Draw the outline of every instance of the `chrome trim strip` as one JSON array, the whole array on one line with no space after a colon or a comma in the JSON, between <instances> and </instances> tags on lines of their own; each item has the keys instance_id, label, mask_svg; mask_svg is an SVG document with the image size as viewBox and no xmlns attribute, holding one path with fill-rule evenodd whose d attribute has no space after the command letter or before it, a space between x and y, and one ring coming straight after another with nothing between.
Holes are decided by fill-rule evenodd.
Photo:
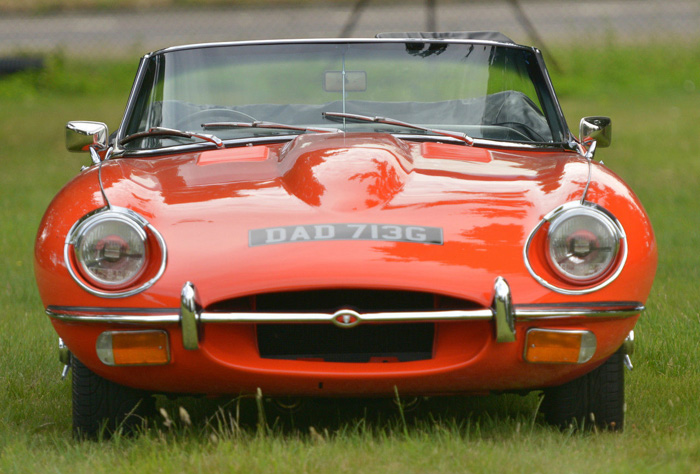
<instances>
[{"instance_id":1,"label":"chrome trim strip","mask_svg":"<svg viewBox=\"0 0 700 474\"><path fill-rule=\"evenodd\" d=\"M348 310L340 310L335 313L267 313L251 312L229 313L199 313L197 318L200 323L332 323L334 318L346 314ZM493 319L493 312L489 309L482 310L421 312L395 312L365 313L359 315L362 322L381 322L385 323L402 322L434 322L488 320ZM181 322L180 314L175 313L166 315L152 314L141 314L121 315L108 313L91 315L66 313L56 309L50 310L46 309L46 314L55 319L70 322L136 324L158 325L163 324L177 324Z\"/></svg>"},{"instance_id":2,"label":"chrome trim strip","mask_svg":"<svg viewBox=\"0 0 700 474\"><path fill-rule=\"evenodd\" d=\"M123 324L146 325L150 326L171 325L180 323L180 316L178 313L166 314L110 314L110 308L105 308L105 313L83 314L76 314L72 312L65 312L60 309L52 306L51 309L45 309L47 315L54 319L65 322L92 323L115 324Z\"/></svg>"},{"instance_id":3,"label":"chrome trim strip","mask_svg":"<svg viewBox=\"0 0 700 474\"><path fill-rule=\"evenodd\" d=\"M612 302L599 304L591 303L578 305L564 304L554 304L518 305L515 309L515 313L517 321L530 321L544 319L567 318L599 318L622 319L644 312L646 308L642 303L636 302Z\"/></svg>"},{"instance_id":4,"label":"chrome trim strip","mask_svg":"<svg viewBox=\"0 0 700 474\"><path fill-rule=\"evenodd\" d=\"M99 307L77 306L63 306L49 305L46 310L49 313L85 315L98 315L103 314L126 315L159 315L178 314L179 308L157 308L127 307L123 308L117 307Z\"/></svg>"},{"instance_id":5,"label":"chrome trim strip","mask_svg":"<svg viewBox=\"0 0 700 474\"><path fill-rule=\"evenodd\" d=\"M576 141L569 128L559 100L558 99L554 86L545 63L543 55L540 49L536 47L532 47L547 90L551 99L551 104L548 104L546 100L539 98L544 113L550 125L550 130L555 121L560 130L551 130L553 138L557 133L561 135L562 139L569 143ZM554 112L554 117L550 116L550 112ZM551 107L555 110L550 110Z\"/></svg>"},{"instance_id":6,"label":"chrome trim strip","mask_svg":"<svg viewBox=\"0 0 700 474\"><path fill-rule=\"evenodd\" d=\"M114 150L116 154L122 151L119 147L119 142L124 136L125 130L130 119L136 102L136 92L141 88L147 65L151 55L150 53L143 56L140 60L133 84L131 88L122 120L118 128L114 141Z\"/></svg>"},{"instance_id":7,"label":"chrome trim strip","mask_svg":"<svg viewBox=\"0 0 700 474\"><path fill-rule=\"evenodd\" d=\"M423 312L398 312L356 313L360 322L386 323L397 322L434 322L488 320L494 319L492 309L483 309L481 310L459 310ZM200 321L204 323L226 322L249 323L283 323L287 322L302 323L334 323L335 318L340 318L349 313L347 309L342 309L333 313L297 313L293 314L283 313L208 313L204 312L200 314Z\"/></svg>"},{"instance_id":8,"label":"chrome trim strip","mask_svg":"<svg viewBox=\"0 0 700 474\"><path fill-rule=\"evenodd\" d=\"M628 248L626 236L624 229L618 220L608 211L604 208L594 203L587 201L583 203L579 201L573 201L558 207L546 215L541 220L530 233L523 248L523 257L526 268L532 277L543 286L558 293L566 295L581 295L591 293L599 290L605 287L614 281L622 271L626 263L628 255ZM580 289L568 289L559 287L549 282L535 272L530 263L528 256L531 244L534 237L542 226L553 219L558 215L568 210L577 207L585 207L593 209L605 215L612 220L620 234L620 246L622 253L618 266L615 272L609 276L600 283L592 287Z\"/></svg>"},{"instance_id":9,"label":"chrome trim strip","mask_svg":"<svg viewBox=\"0 0 700 474\"><path fill-rule=\"evenodd\" d=\"M200 325L206 323L240 323L259 324L282 323L330 323L341 328L351 328L361 323L441 322L490 320L494 322L496 341L500 343L514 342L516 338L515 322L559 318L626 318L642 312L645 308L641 302L598 302L579 304L574 303L513 305L510 288L505 279L499 276L494 283L493 307L473 310L359 313L346 307L333 313L287 313L253 312L221 313L199 311L198 296L194 283L186 282L181 291L180 309L155 308L150 310L135 308L92 308L49 306L45 312L56 320L68 322L160 326L177 324L181 326L183 347L187 350L199 349Z\"/></svg>"},{"instance_id":10,"label":"chrome trim strip","mask_svg":"<svg viewBox=\"0 0 700 474\"><path fill-rule=\"evenodd\" d=\"M514 318L517 322L556 318L591 318L624 319L646 311L645 306L639 302L613 302L609 303L573 305L565 304L513 305ZM56 320L68 322L120 324L163 325L180 324L181 316L176 310L168 309L173 312L165 314L158 311L148 312L136 308L132 314L123 314L112 308L92 308L79 314L71 308L52 306L46 309L46 314ZM256 313L252 312L232 313L199 313L198 323L321 323L332 322L333 318L344 315L348 310L340 310L335 313ZM387 312L359 314L363 322L401 323L404 322L436 322L459 321L490 320L495 318L493 309L481 309L481 310L417 312Z\"/></svg>"},{"instance_id":11,"label":"chrome trim strip","mask_svg":"<svg viewBox=\"0 0 700 474\"><path fill-rule=\"evenodd\" d=\"M537 50L534 47L512 43L507 43L491 40L474 39L442 38L310 38L307 39L254 40L229 42L221 42L199 43L174 46L151 52L148 56L153 56L171 52L186 50L222 47L237 46L276 45L299 44L336 44L349 43L353 44L372 43L454 43L498 46L531 51Z\"/></svg>"}]
</instances>

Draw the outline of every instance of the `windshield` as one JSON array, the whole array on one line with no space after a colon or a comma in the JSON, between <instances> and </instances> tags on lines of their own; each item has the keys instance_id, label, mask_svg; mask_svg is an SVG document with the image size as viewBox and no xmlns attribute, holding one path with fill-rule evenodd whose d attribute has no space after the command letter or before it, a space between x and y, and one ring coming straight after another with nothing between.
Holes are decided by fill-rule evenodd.
<instances>
[{"instance_id":1,"label":"windshield","mask_svg":"<svg viewBox=\"0 0 700 474\"><path fill-rule=\"evenodd\" d=\"M430 137L432 128L463 134L474 139L533 144L564 143L563 127L534 52L522 47L481 43L413 41L399 42L341 42L219 45L168 50L148 57L141 71L141 78L119 138L160 128L200 133L214 133L224 141L260 137L275 137L311 133L313 128L339 128L346 132L377 132ZM187 137L155 134L130 140L123 145L127 150L150 149L204 142L195 136ZM324 112L332 112L388 118L425 128L421 130L386 123L331 119ZM223 126L223 124L269 122L297 127L269 127Z\"/></svg>"}]
</instances>

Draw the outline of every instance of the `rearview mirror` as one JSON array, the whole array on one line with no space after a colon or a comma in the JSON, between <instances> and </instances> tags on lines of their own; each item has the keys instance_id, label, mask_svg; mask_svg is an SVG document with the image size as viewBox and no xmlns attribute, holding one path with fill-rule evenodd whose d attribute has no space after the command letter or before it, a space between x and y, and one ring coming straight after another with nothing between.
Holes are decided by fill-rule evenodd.
<instances>
[{"instance_id":1,"label":"rearview mirror","mask_svg":"<svg viewBox=\"0 0 700 474\"><path fill-rule=\"evenodd\" d=\"M342 92L343 90L346 92L362 92L367 90L367 76L365 71L345 71L345 87L343 88L343 71L326 71L324 75L324 83L323 87L326 92Z\"/></svg>"}]
</instances>

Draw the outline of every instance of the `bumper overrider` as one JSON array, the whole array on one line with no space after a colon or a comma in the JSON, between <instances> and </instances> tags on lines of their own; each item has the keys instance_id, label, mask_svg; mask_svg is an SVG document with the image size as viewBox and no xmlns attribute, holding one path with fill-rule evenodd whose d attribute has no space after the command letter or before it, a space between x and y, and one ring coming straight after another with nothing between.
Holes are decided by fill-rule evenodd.
<instances>
[{"instance_id":1,"label":"bumper overrider","mask_svg":"<svg viewBox=\"0 0 700 474\"><path fill-rule=\"evenodd\" d=\"M462 321L493 321L493 337L496 342L506 344L516 341L516 322L548 321L559 322L569 319L625 319L639 314L645 310L643 303L626 301L548 304L513 304L509 285L503 277L497 277L494 284L493 301L491 308L464 310L447 310L404 312L379 312L361 313L348 308L329 313L209 312L202 310L194 284L188 282L182 287L180 308L149 310L133 308L100 308L49 306L45 312L54 320L71 323L133 325L150 328L178 325L181 330L183 348L190 351L198 351L204 325L211 323L224 324L279 324L283 323L330 324L347 329L368 323L437 323ZM106 331L97 340L97 352L100 360L107 365L154 365L168 363L170 359L167 335L163 330ZM529 362L584 363L591 359L596 349L596 335L586 330L531 328L526 333L524 359ZM126 356L115 357L115 339L118 347ZM631 353L631 337L626 342L626 353Z\"/></svg>"}]
</instances>

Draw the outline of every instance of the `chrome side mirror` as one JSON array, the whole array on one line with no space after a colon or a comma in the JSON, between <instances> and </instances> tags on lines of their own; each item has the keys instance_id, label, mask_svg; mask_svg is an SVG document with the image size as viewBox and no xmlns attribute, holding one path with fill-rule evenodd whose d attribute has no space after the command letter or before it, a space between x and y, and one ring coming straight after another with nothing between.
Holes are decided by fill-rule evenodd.
<instances>
[{"instance_id":1,"label":"chrome side mirror","mask_svg":"<svg viewBox=\"0 0 700 474\"><path fill-rule=\"evenodd\" d=\"M610 117L596 116L589 117L585 117L581 119L579 131L579 139L583 145L590 146L593 141L597 142L597 147L606 147L610 146L612 137L612 123Z\"/></svg>"},{"instance_id":2,"label":"chrome side mirror","mask_svg":"<svg viewBox=\"0 0 700 474\"><path fill-rule=\"evenodd\" d=\"M106 124L100 122L78 121L72 121L67 123L66 128L66 148L71 152L78 152L89 151L94 165L101 161L97 151L106 150L108 145L108 128Z\"/></svg>"}]
</instances>

